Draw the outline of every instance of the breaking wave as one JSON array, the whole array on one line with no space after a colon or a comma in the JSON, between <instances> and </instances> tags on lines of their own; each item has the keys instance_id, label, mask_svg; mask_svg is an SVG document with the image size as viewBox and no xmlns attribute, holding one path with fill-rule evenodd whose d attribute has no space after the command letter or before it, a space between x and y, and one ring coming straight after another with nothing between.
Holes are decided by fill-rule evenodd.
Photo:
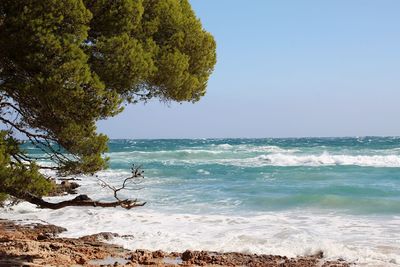
<instances>
[{"instance_id":1,"label":"breaking wave","mask_svg":"<svg viewBox=\"0 0 400 267\"><path fill-rule=\"evenodd\" d=\"M277 166L321 166L344 165L342 166L350 165L370 167L400 167L400 155L333 155L326 153L324 153L320 155L292 155L282 154L262 155L255 158L260 164L263 164Z\"/></svg>"}]
</instances>

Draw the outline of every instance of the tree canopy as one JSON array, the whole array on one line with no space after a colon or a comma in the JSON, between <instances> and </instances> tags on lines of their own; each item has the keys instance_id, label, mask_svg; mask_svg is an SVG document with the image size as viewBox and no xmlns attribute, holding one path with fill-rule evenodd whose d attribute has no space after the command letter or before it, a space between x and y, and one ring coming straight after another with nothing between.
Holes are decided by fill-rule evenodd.
<instances>
[{"instance_id":1,"label":"tree canopy","mask_svg":"<svg viewBox=\"0 0 400 267\"><path fill-rule=\"evenodd\" d=\"M3 125L0 137L0 192L29 200L28 196L42 197L52 188L46 177L40 173L40 168L54 168L60 175L93 173L107 167L107 159L101 155L107 150L107 137L96 132L96 121L121 113L125 104L146 101L155 98L165 101L198 101L206 92L207 82L216 62L216 44L212 35L205 31L187 0L1 0L0 5L0 120ZM21 136L42 151L45 157L37 158L25 152L21 147ZM55 163L51 166L40 166L40 159L49 159Z\"/></svg>"}]
</instances>

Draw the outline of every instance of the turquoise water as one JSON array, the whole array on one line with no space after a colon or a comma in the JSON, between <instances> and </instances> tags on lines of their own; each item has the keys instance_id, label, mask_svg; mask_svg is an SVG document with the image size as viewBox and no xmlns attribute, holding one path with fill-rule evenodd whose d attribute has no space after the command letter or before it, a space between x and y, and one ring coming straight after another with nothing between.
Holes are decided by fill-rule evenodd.
<instances>
[{"instance_id":1,"label":"turquoise water","mask_svg":"<svg viewBox=\"0 0 400 267\"><path fill-rule=\"evenodd\" d=\"M307 255L322 250L327 259L343 258L360 266L400 266L400 137L365 137L359 138L246 139L144 140L111 140L109 146L110 168L91 176L79 176L80 182L79 194L88 194L91 198L104 201L114 201L110 190L101 186L100 179L118 187L124 178L129 176L132 162L142 166L146 178L132 191L124 191L120 197L137 198L148 203L143 207L127 210L121 208L105 209L90 207L72 207L51 211L37 208L29 203L21 203L9 210L0 209L2 217L13 219L27 219L45 221L69 229L62 235L74 237L103 232L114 232L134 238L118 238L112 241L129 249L143 249L173 251L183 251L187 249L219 251L234 251L288 256ZM72 198L68 196L49 198L48 201L58 201ZM36 149L26 146L30 153L40 153ZM56 173L48 172L52 177Z\"/></svg>"},{"instance_id":2,"label":"turquoise water","mask_svg":"<svg viewBox=\"0 0 400 267\"><path fill-rule=\"evenodd\" d=\"M244 213L311 208L344 212L354 214L400 214L400 137L365 137L363 138L311 138L289 139L214 139L160 140L111 140L109 154L111 171L120 172L128 171L132 163L141 165L145 172L146 178L139 196L150 205L168 209L190 211L194 213Z\"/></svg>"}]
</instances>

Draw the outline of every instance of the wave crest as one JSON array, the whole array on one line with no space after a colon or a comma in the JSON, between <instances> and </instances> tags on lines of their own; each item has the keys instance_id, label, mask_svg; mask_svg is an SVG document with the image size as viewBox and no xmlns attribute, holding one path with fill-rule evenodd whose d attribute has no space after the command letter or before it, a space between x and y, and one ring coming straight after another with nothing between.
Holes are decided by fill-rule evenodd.
<instances>
[{"instance_id":1,"label":"wave crest","mask_svg":"<svg viewBox=\"0 0 400 267\"><path fill-rule=\"evenodd\" d=\"M370 167L400 167L400 155L333 155L326 153L324 153L320 155L299 155L277 154L263 155L256 157L256 160L264 165L283 166L323 166L344 165L342 166L350 165Z\"/></svg>"}]
</instances>

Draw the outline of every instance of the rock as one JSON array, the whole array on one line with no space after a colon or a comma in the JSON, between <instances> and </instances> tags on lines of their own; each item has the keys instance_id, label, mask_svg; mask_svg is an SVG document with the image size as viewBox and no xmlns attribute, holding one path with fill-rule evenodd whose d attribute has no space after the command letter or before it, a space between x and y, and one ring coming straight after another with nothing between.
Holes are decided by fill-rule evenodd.
<instances>
[{"instance_id":1,"label":"rock","mask_svg":"<svg viewBox=\"0 0 400 267\"><path fill-rule=\"evenodd\" d=\"M75 182L63 181L59 184L56 184L54 181L54 190L48 195L53 196L58 196L68 194L77 194L76 189L81 186L77 183Z\"/></svg>"},{"instance_id":2,"label":"rock","mask_svg":"<svg viewBox=\"0 0 400 267\"><path fill-rule=\"evenodd\" d=\"M319 259L322 259L324 256L323 250L322 252L321 250L319 251L313 256Z\"/></svg>"},{"instance_id":3,"label":"rock","mask_svg":"<svg viewBox=\"0 0 400 267\"><path fill-rule=\"evenodd\" d=\"M109 232L102 232L100 233L99 233L91 235L81 237L81 239L90 242L96 242L105 240L107 241L111 240L116 237L119 237L119 235L115 233Z\"/></svg>"},{"instance_id":4,"label":"rock","mask_svg":"<svg viewBox=\"0 0 400 267\"><path fill-rule=\"evenodd\" d=\"M152 253L152 257L155 258L164 258L166 254L166 253L160 250L156 250L158 251L155 251Z\"/></svg>"},{"instance_id":5,"label":"rock","mask_svg":"<svg viewBox=\"0 0 400 267\"><path fill-rule=\"evenodd\" d=\"M56 234L66 229L52 225L32 224L16 224L10 221L0 221L0 240L8 240L5 242L0 242L0 266L21 266L21 261L26 262L26 266L72 266L76 264L85 265L89 265L88 261L94 259L103 259L109 257L114 257L125 258L127 251L118 246L97 242L89 243L79 238L57 238ZM15 263L11 263L14 259Z\"/></svg>"},{"instance_id":6,"label":"rock","mask_svg":"<svg viewBox=\"0 0 400 267\"><path fill-rule=\"evenodd\" d=\"M136 250L136 251L132 253L131 257L128 259L130 260L134 263L137 263L145 265L153 264L154 262L153 258L153 254L151 251L147 250Z\"/></svg>"},{"instance_id":7,"label":"rock","mask_svg":"<svg viewBox=\"0 0 400 267\"><path fill-rule=\"evenodd\" d=\"M194 259L194 253L192 251L188 250L187 250L183 253L182 254L181 259L184 261L192 261L190 260Z\"/></svg>"},{"instance_id":8,"label":"rock","mask_svg":"<svg viewBox=\"0 0 400 267\"><path fill-rule=\"evenodd\" d=\"M289 258L280 256L237 253L221 253L205 251L195 251L187 250L182 253L175 252L171 253L160 251L138 250L130 252L120 247L100 242L96 239L109 239L116 236L112 233L106 232L81 238L57 238L55 234L66 229L52 225L30 224L16 224L10 221L0 220L0 262L0 266L23 266L18 264L22 262L28 266L72 266L78 264L88 266L93 266L90 261L111 258L118 258L131 260L123 266L143 266L147 265L167 267L178 266L237 266L260 267L275 267L279 266L292 267L309 267L313 266L330 267L348 267L352 265L342 259L334 261L323 261L323 251L311 256ZM112 263L107 265L112 267L117 265Z\"/></svg>"},{"instance_id":9,"label":"rock","mask_svg":"<svg viewBox=\"0 0 400 267\"><path fill-rule=\"evenodd\" d=\"M39 241L49 239L49 236L43 234L39 234L37 237L38 242Z\"/></svg>"},{"instance_id":10,"label":"rock","mask_svg":"<svg viewBox=\"0 0 400 267\"><path fill-rule=\"evenodd\" d=\"M77 183L76 182L62 181L61 183L61 187L62 186L67 189L75 189L81 186Z\"/></svg>"},{"instance_id":11,"label":"rock","mask_svg":"<svg viewBox=\"0 0 400 267\"><path fill-rule=\"evenodd\" d=\"M91 200L87 195L81 194L83 195L80 195L74 198L74 200L81 201L87 201Z\"/></svg>"},{"instance_id":12,"label":"rock","mask_svg":"<svg viewBox=\"0 0 400 267\"><path fill-rule=\"evenodd\" d=\"M78 264L82 264L82 265L86 263L86 260L82 257L81 257L75 262Z\"/></svg>"}]
</instances>

